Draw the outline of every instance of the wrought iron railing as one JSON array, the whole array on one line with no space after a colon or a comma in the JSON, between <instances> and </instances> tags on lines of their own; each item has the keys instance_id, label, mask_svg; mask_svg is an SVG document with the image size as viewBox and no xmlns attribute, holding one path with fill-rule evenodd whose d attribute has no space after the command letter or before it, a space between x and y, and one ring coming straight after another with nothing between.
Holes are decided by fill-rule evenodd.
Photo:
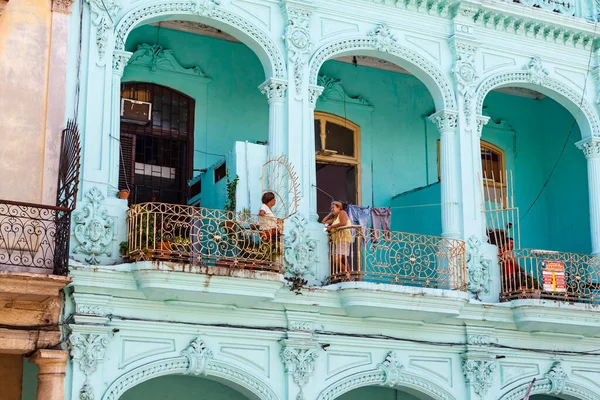
<instances>
[{"instance_id":1,"label":"wrought iron railing","mask_svg":"<svg viewBox=\"0 0 600 400\"><path fill-rule=\"evenodd\" d=\"M68 208L0 200L0 270L6 270L26 272L35 272L65 275L67 271L69 248L69 240L71 212Z\"/></svg>"},{"instance_id":2,"label":"wrought iron railing","mask_svg":"<svg viewBox=\"0 0 600 400\"><path fill-rule=\"evenodd\" d=\"M600 302L600 257L583 254L527 249L518 249L502 253L499 258L501 278L501 302L515 299L534 298L550 299L573 302L591 303L595 304Z\"/></svg>"},{"instance_id":3,"label":"wrought iron railing","mask_svg":"<svg viewBox=\"0 0 600 400\"><path fill-rule=\"evenodd\" d=\"M430 288L458 290L466 291L466 272L465 243L460 240L424 235L391 231L380 231L372 228L366 229L356 226L340 228L339 232L346 230L351 231L352 241L348 242L348 235L330 234L330 261L331 269L330 282L357 281L367 281Z\"/></svg>"},{"instance_id":4,"label":"wrought iron railing","mask_svg":"<svg viewBox=\"0 0 600 400\"><path fill-rule=\"evenodd\" d=\"M256 269L282 272L283 221L276 219L270 219L242 212L233 212L189 206L151 202L132 205L128 212L128 238L125 258L132 261L157 260L181 262L201 266L221 266L244 269Z\"/></svg>"}]
</instances>

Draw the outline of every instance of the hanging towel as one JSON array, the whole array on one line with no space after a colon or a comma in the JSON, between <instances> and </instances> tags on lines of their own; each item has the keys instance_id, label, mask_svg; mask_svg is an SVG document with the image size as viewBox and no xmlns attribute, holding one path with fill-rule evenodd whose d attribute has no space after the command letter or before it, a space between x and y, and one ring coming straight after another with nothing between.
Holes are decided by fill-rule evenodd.
<instances>
[{"instance_id":1,"label":"hanging towel","mask_svg":"<svg viewBox=\"0 0 600 400\"><path fill-rule=\"evenodd\" d=\"M387 241L391 240L391 236L390 225L392 212L391 208L371 208L371 214L374 231L374 240L377 241L379 240L379 229L383 230L384 239Z\"/></svg>"}]
</instances>

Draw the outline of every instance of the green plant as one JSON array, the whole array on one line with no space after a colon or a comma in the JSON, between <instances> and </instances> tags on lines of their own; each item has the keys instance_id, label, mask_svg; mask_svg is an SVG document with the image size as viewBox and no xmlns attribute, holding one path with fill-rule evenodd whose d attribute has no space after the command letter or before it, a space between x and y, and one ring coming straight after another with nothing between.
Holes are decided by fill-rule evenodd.
<instances>
[{"instance_id":1,"label":"green plant","mask_svg":"<svg viewBox=\"0 0 600 400\"><path fill-rule=\"evenodd\" d=\"M124 241L120 243L119 250L121 256L127 256L129 252L129 246L127 241Z\"/></svg>"},{"instance_id":2,"label":"green plant","mask_svg":"<svg viewBox=\"0 0 600 400\"><path fill-rule=\"evenodd\" d=\"M224 206L224 210L234 212L236 208L236 197L237 187L239 179L239 175L238 177L237 173L234 179L230 178L229 170L227 168L226 173L226 198Z\"/></svg>"},{"instance_id":3,"label":"green plant","mask_svg":"<svg viewBox=\"0 0 600 400\"><path fill-rule=\"evenodd\" d=\"M176 236L174 239L174 243L184 245L190 245L191 243L191 239L189 238L180 236Z\"/></svg>"}]
</instances>

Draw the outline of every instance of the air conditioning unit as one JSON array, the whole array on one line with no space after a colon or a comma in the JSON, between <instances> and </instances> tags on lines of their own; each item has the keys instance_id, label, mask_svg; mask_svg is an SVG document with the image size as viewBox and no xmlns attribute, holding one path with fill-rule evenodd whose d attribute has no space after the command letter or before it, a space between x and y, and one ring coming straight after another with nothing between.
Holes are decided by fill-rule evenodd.
<instances>
[{"instance_id":1,"label":"air conditioning unit","mask_svg":"<svg viewBox=\"0 0 600 400\"><path fill-rule=\"evenodd\" d=\"M151 120L152 104L148 102L137 101L135 100L123 98L121 108L121 120L124 122L133 123L141 125L145 125Z\"/></svg>"}]
</instances>

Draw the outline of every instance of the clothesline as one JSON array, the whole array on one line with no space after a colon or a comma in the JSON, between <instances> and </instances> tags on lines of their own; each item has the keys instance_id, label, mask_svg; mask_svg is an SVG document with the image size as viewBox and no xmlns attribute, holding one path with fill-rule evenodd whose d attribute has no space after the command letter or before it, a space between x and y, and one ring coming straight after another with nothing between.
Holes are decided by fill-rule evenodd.
<instances>
[{"instance_id":1,"label":"clothesline","mask_svg":"<svg viewBox=\"0 0 600 400\"><path fill-rule=\"evenodd\" d=\"M388 207L386 208L396 209L411 208L428 207L437 206L441 206L441 203L433 203L429 204L418 205L398 206L394 206ZM323 193L329 197L333 200L335 196L333 196L327 192L313 184L312 186L314 187L319 191Z\"/></svg>"}]
</instances>

